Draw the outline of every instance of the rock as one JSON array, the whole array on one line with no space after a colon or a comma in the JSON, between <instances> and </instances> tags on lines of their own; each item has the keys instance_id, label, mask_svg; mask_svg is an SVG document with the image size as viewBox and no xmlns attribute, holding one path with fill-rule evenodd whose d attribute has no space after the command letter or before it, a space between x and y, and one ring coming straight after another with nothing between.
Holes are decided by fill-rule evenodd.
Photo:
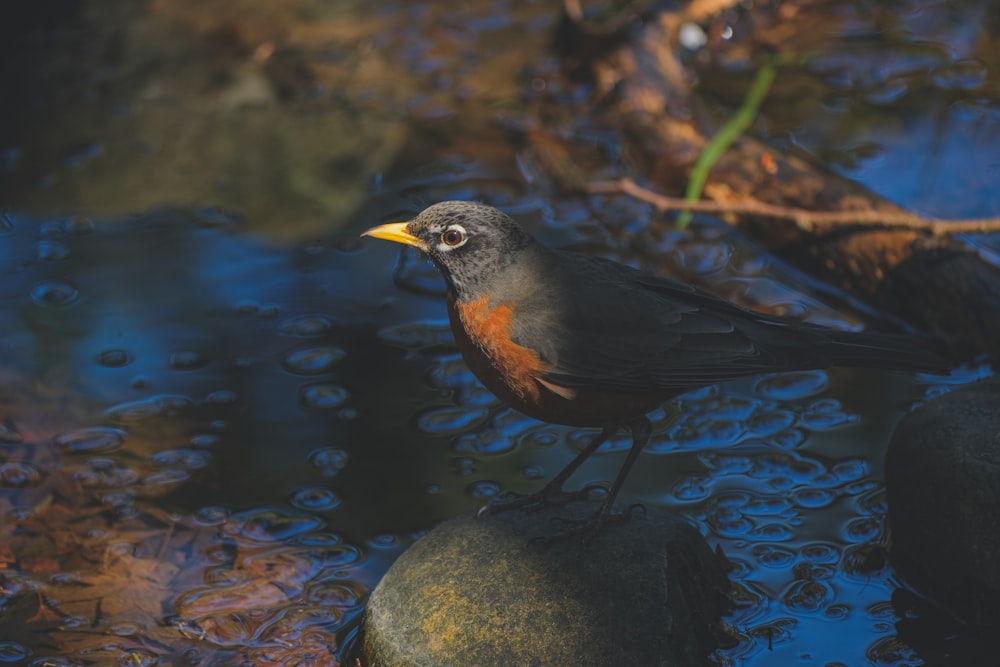
<instances>
[{"instance_id":1,"label":"rock","mask_svg":"<svg viewBox=\"0 0 1000 667\"><path fill-rule=\"evenodd\" d=\"M373 593L365 613L362 663L365 667L531 665L538 667L576 665L682 665L686 667L708 663L708 654L723 641L721 618L729 607L724 558L714 554L697 530L668 511L651 508L627 521L610 524L587 545L576 538L551 541L535 540L559 530L558 517L581 516L597 506L590 504L551 508L530 514L514 511L474 519L468 515L447 521L425 535L396 561Z\"/></svg>"},{"instance_id":2,"label":"rock","mask_svg":"<svg viewBox=\"0 0 1000 667\"><path fill-rule=\"evenodd\" d=\"M889 504L890 554L895 567L919 591L958 618L975 625L996 625L1000 620L1000 380L988 379L957 389L914 410L898 426L888 449L885 476Z\"/></svg>"}]
</instances>

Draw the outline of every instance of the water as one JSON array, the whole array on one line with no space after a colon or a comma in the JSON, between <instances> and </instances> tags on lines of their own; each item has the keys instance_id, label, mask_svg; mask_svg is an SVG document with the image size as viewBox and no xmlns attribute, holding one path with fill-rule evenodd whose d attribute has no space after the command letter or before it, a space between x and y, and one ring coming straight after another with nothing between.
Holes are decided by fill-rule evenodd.
<instances>
[{"instance_id":1,"label":"water","mask_svg":"<svg viewBox=\"0 0 1000 667\"><path fill-rule=\"evenodd\" d=\"M287 24L292 56L331 68L284 103L264 95L223 124L211 116L232 103L235 87L180 94L214 67L238 73L224 31L199 33L197 14L180 3L145 17L153 34L169 19L187 26L181 50L213 46L227 53L196 68L168 69L139 91L113 83L107 100L79 104L33 139L26 117L4 117L0 280L0 663L54 665L76 661L282 664L293 655L305 664L330 664L358 619L365 598L396 556L424 531L501 493L534 491L568 461L593 432L535 422L500 405L465 368L451 342L438 275L419 254L357 236L373 224L400 219L436 199L471 198L501 204L547 241L638 262L631 244L652 213L625 199L601 211L550 188L517 131L535 116L524 81L543 83L554 65L545 56L552 7L383 5L371 10L343 8L356 23L306 2L308 19ZM731 621L743 642L718 660L738 664L909 665L921 659L898 635L893 598L903 589L881 551L886 510L880 461L892 427L905 410L975 373L949 379L841 369L762 376L689 393L652 415L657 431L623 491L622 501L664 505L689 517L730 559L741 605ZM991 76L948 51L926 66L902 39L881 46L897 56L872 79L824 78L824 114L812 124L774 112L768 119L776 141L803 146L881 193L941 215L997 213L989 189L962 190L970 175L987 180L996 168L961 156L997 155L994 126L976 119L997 114ZM684 274L755 304L824 323L854 326L857 318L825 306L794 276L711 224L656 239L656 253L672 253ZM579 471L573 485L612 480L629 442L621 433ZM560 118L587 150L621 168L606 131ZM927 66L927 83L952 116L915 103L914 80L900 74ZM821 78L836 62L856 66L851 48L832 49L810 75ZM242 29L265 44L268 23L254 4ZM937 122L944 127L933 150L913 138ZM878 151L832 152L843 134ZM218 131L243 150L226 152L207 139ZM58 86L31 99L46 105L70 92ZM240 74L242 100L250 99L256 74ZM159 96L183 98L181 122ZM965 42L936 34L926 36L958 50ZM182 135L175 148L162 141L165 127ZM904 15L916 26L932 26L921 11ZM906 123L884 129L905 102ZM133 44L140 64L157 46ZM367 76L347 76L363 63Z\"/></svg>"}]
</instances>

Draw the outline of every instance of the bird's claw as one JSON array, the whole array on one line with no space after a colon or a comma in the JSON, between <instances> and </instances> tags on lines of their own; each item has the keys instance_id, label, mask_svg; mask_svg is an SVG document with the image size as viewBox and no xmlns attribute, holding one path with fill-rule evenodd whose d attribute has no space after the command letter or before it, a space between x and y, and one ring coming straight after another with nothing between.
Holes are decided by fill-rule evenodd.
<instances>
[{"instance_id":1,"label":"bird's claw","mask_svg":"<svg viewBox=\"0 0 1000 667\"><path fill-rule=\"evenodd\" d=\"M523 495L510 494L501 499L495 500L481 507L476 514L477 518L517 509L530 513L536 512L551 506L557 506L566 504L570 502L588 499L589 490L584 489L579 491L569 492L560 490Z\"/></svg>"}]
</instances>

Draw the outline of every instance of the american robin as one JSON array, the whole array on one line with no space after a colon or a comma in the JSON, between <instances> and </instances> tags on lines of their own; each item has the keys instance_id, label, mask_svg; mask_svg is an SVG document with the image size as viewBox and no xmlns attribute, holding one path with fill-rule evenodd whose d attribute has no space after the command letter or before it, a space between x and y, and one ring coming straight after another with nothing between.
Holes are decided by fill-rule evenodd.
<instances>
[{"instance_id":1,"label":"american robin","mask_svg":"<svg viewBox=\"0 0 1000 667\"><path fill-rule=\"evenodd\" d=\"M403 243L426 252L446 279L448 315L457 345L470 369L498 398L525 414L545 422L602 429L577 456L538 493L498 506L515 507L565 496L562 487L575 470L622 426L631 429L632 446L600 509L578 532L595 532L610 515L614 500L628 473L652 433L647 413L672 397L703 386L757 373L845 366L946 373L948 367L920 340L892 334L841 331L754 313L692 287L601 258L545 247L503 212L483 204L451 200L431 206L408 222L386 224L367 230L364 235Z\"/></svg>"}]
</instances>

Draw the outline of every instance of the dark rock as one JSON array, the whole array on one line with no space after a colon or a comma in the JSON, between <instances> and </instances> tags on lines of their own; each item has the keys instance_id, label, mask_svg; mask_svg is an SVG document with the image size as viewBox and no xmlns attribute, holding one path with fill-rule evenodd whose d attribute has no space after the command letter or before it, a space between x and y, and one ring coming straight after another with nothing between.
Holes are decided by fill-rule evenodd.
<instances>
[{"instance_id":1,"label":"dark rock","mask_svg":"<svg viewBox=\"0 0 1000 667\"><path fill-rule=\"evenodd\" d=\"M476 519L466 516L450 520L431 531L398 559L372 594L365 615L363 647L365 667L529 665L538 666L601 665L707 665L709 653L725 639L720 620L729 607L724 558L714 554L696 529L667 511L652 509L627 521L608 524L592 542L583 545L578 538L549 541L535 540L561 528L555 517L580 516L594 504L549 509L530 514L513 511Z\"/></svg>"},{"instance_id":2,"label":"dark rock","mask_svg":"<svg viewBox=\"0 0 1000 667\"><path fill-rule=\"evenodd\" d=\"M961 620L974 625L1000 624L1000 380L990 379L961 387L916 409L901 422L892 439L887 456L885 476L888 498L892 561L900 573L923 594Z\"/></svg>"}]
</instances>

